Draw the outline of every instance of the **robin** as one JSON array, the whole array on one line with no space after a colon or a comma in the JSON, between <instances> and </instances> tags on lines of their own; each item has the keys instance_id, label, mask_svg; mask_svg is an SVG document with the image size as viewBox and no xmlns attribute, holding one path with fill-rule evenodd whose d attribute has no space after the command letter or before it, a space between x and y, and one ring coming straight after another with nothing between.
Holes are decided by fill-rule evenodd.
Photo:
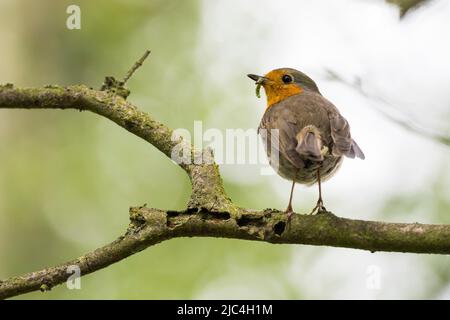
<instances>
[{"instance_id":1,"label":"robin","mask_svg":"<svg viewBox=\"0 0 450 320\"><path fill-rule=\"evenodd\" d=\"M365 159L364 154L355 141L351 137L349 124L334 105L321 95L315 82L305 74L297 70L289 68L282 68L271 71L264 76L248 74L249 78L256 82L256 91L258 98L260 87L264 88L267 98L267 106L257 132L262 136L270 164L280 176L292 182L288 206L286 210L289 219L293 213L292 200L295 183L310 185L318 182L319 196L318 201L310 214L325 212L322 196L321 183L332 177L340 166L344 157ZM277 164L273 159L272 151L278 153ZM278 143L273 143L276 134L278 138Z\"/></svg>"}]
</instances>

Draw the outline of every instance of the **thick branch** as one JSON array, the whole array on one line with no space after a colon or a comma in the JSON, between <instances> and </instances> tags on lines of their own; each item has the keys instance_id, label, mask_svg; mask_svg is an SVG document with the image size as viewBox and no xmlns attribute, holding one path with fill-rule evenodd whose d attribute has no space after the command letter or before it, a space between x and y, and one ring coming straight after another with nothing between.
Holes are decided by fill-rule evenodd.
<instances>
[{"instance_id":1,"label":"thick branch","mask_svg":"<svg viewBox=\"0 0 450 320\"><path fill-rule=\"evenodd\" d=\"M67 267L75 265L79 267L82 275L91 273L123 259L148 247L169 239L180 237L216 237L263 241L281 244L302 244L354 248L374 251L389 251L423 253L450 254L450 226L436 225L389 223L344 219L337 217L330 213L324 213L316 215L294 215L288 226L286 226L286 215L282 212L272 210L254 211L240 209L239 218L235 219L230 212L214 212L203 210L199 212L191 210L181 211L164 211L143 207L130 209L130 225L125 235L105 246L69 262L18 277L13 277L0 283L0 299L38 290L46 291L57 285L64 283L68 278Z\"/></svg>"}]
</instances>

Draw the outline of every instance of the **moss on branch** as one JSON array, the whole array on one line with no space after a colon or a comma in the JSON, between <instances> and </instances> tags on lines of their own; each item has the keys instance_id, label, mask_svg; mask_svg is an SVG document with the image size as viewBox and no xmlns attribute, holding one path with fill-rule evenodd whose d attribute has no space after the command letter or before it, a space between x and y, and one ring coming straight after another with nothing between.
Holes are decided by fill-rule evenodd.
<instances>
[{"instance_id":1,"label":"moss on branch","mask_svg":"<svg viewBox=\"0 0 450 320\"><path fill-rule=\"evenodd\" d=\"M330 213L324 213L316 215L294 215L288 228L285 213L270 209L259 211L240 209L239 218L234 218L232 213L203 210L167 211L144 207L131 207L130 212L130 224L125 234L113 242L66 263L21 276L8 279L0 283L0 299L2 299L37 290L46 291L57 285L65 283L69 276L67 272L69 266L77 265L84 276L115 263L148 247L170 239L182 237L216 237L260 241L278 244L301 244L353 248L367 250L372 252L381 251L450 254L450 226L437 225L387 223L340 218Z\"/></svg>"}]
</instances>

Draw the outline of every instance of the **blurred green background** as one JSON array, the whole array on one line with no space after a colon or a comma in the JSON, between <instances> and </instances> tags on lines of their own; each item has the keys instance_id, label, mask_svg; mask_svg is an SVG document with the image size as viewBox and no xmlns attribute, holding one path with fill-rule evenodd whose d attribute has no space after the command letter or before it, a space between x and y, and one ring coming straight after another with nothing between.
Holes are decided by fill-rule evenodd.
<instances>
[{"instance_id":1,"label":"blurred green background","mask_svg":"<svg viewBox=\"0 0 450 320\"><path fill-rule=\"evenodd\" d=\"M69 260L113 240L125 231L128 221L128 207L146 203L153 208L183 209L189 197L190 185L184 173L150 145L105 119L87 112L46 110L0 110L0 279L37 270ZM192 130L194 120L217 119L203 122L205 127L234 128L256 128L259 120L248 105L262 103L254 98L253 87L243 76L250 71L235 65L235 81L219 86L213 84L213 79L221 77L220 70L210 71L208 62L216 57L202 56L200 39L205 26L203 2L191 0L185 1L145 0L125 1L54 1L0 0L0 35L1 39L0 83L10 82L18 86L66 85L80 83L99 88L105 75L122 77L137 58L147 49L153 50L151 56L128 83L132 93L129 100L172 128L184 127ZM19 297L31 299L66 299L95 298L118 299L251 298L287 299L292 298L431 298L442 297L450 281L450 265L447 257L388 254L373 255L354 250L278 245L209 238L182 239L165 242L81 279L82 290L68 290L63 284L46 293L31 293ZM444 159L439 166L447 179L433 172L421 191L415 193L385 194L374 219L449 223L448 164ZM259 177L243 183L225 174L225 188L234 201L243 206L258 209L285 206L288 184L284 181L282 195L276 193L268 177ZM395 289L386 280L381 290L371 291L366 286L367 266L377 264L391 279L399 279ZM65 26L67 16L66 9L71 3L81 6L82 30L68 30ZM312 191L297 204L299 212L307 211L315 196ZM244 55L240 47L241 59L252 59L254 52ZM345 215L357 218L357 212ZM421 213L409 215L410 210Z\"/></svg>"}]
</instances>

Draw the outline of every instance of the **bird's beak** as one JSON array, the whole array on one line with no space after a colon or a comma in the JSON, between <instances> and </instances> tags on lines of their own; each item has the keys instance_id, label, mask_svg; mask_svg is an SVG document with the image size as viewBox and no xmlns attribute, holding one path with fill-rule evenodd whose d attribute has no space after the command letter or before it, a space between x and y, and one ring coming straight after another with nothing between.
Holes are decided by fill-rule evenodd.
<instances>
[{"instance_id":1,"label":"bird's beak","mask_svg":"<svg viewBox=\"0 0 450 320\"><path fill-rule=\"evenodd\" d=\"M263 85L266 79L265 77L256 75L254 74L248 74L247 76L251 79L255 81L255 84L259 85Z\"/></svg>"}]
</instances>

